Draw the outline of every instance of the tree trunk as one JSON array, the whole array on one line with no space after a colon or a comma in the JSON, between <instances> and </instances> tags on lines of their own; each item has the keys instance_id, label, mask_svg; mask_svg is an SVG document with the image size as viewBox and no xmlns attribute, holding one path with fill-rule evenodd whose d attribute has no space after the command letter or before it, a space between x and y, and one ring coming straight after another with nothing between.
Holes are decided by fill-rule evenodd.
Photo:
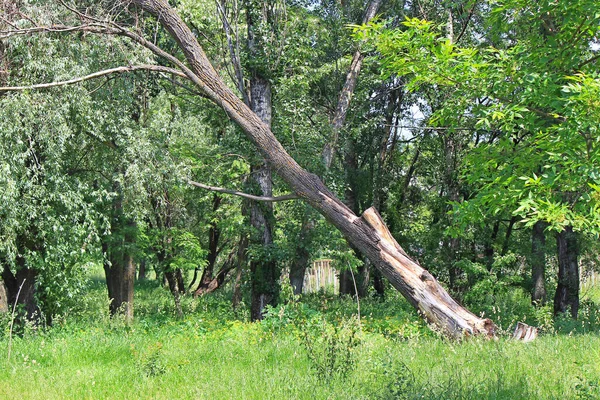
<instances>
[{"instance_id":1,"label":"tree trunk","mask_svg":"<svg viewBox=\"0 0 600 400\"><path fill-rule=\"evenodd\" d=\"M127 249L110 249L104 244L103 249L109 254L105 260L104 265L108 294L110 302L109 309L112 316L119 314L123 315L128 323L133 322L133 302L135 271L135 267L132 256Z\"/></svg>"},{"instance_id":2,"label":"tree trunk","mask_svg":"<svg viewBox=\"0 0 600 400\"><path fill-rule=\"evenodd\" d=\"M179 286L180 282L177 276L177 272L181 273L181 269L176 270L178 271L166 270L164 274L168 283L169 289L174 299L177 314L180 319L183 315L180 299L180 295L185 287Z\"/></svg>"},{"instance_id":3,"label":"tree trunk","mask_svg":"<svg viewBox=\"0 0 600 400\"><path fill-rule=\"evenodd\" d=\"M309 250L312 239L312 232L315 226L315 221L307 209L303 214L303 220L295 248L295 255L291 263L289 275L290 283L293 288L294 295L301 295L303 292L303 287L306 271L309 267L311 256Z\"/></svg>"},{"instance_id":4,"label":"tree trunk","mask_svg":"<svg viewBox=\"0 0 600 400\"><path fill-rule=\"evenodd\" d=\"M280 273L275 260L271 254L273 243L273 205L269 203L252 202L250 206L250 221L254 231L251 237L251 245L263 247L259 255L253 256L250 262L251 282L251 321L262 320L264 309L267 305L276 305L279 293L279 279ZM267 164L253 169L253 178L260 188L261 196L272 196L271 171Z\"/></svg>"},{"instance_id":5,"label":"tree trunk","mask_svg":"<svg viewBox=\"0 0 600 400\"><path fill-rule=\"evenodd\" d=\"M115 183L115 190L118 194L113 202L110 237L105 239L102 244L103 251L105 255L104 265L108 294L110 302L109 308L112 316L119 314L124 315L126 322L130 324L133 320L133 301L135 274L135 266L132 253L135 242L135 236L134 232L136 224L131 220L124 221L125 219L122 208L122 196L119 184Z\"/></svg>"},{"instance_id":6,"label":"tree trunk","mask_svg":"<svg viewBox=\"0 0 600 400\"><path fill-rule=\"evenodd\" d=\"M579 304L579 276L578 253L578 244L577 237L571 226L567 226L564 230L557 234L557 246L559 270L558 275L558 283L554 299L554 315L561 313L570 312L572 318L576 319L578 314Z\"/></svg>"},{"instance_id":7,"label":"tree trunk","mask_svg":"<svg viewBox=\"0 0 600 400\"><path fill-rule=\"evenodd\" d=\"M222 197L215 193L213 196L213 208L212 206L213 216L211 219L209 231L209 241L208 248L209 252L207 258L207 264L203 271L198 287L196 291L200 290L200 288L207 287L214 278L214 268L218 254L218 247L221 233L216 221L214 219L214 215L220 206Z\"/></svg>"},{"instance_id":8,"label":"tree trunk","mask_svg":"<svg viewBox=\"0 0 600 400\"><path fill-rule=\"evenodd\" d=\"M454 301L432 275L409 258L391 235L375 209L371 208L359 217L340 201L321 181L317 176L306 171L288 154L265 123L230 90L211 65L194 35L173 9L167 3L156 0L133 0L132 2L157 17L159 22L166 28L178 43L189 64L189 69L181 67L187 77L203 91L205 95L219 105L246 134L268 163L295 192L317 210L372 262L425 318L449 336L456 338L481 334L491 336L495 335L495 326L490 320L477 317ZM177 64L176 59L154 48L155 52ZM143 43L150 48L154 47L147 42Z\"/></svg>"},{"instance_id":9,"label":"tree trunk","mask_svg":"<svg viewBox=\"0 0 600 400\"><path fill-rule=\"evenodd\" d=\"M197 289L194 293L194 297L204 295L212 292L216 290L224 284L227 276L231 270L235 267L234 256L237 252L235 247L230 253L226 261L221 268L213 278L209 281L203 282Z\"/></svg>"},{"instance_id":10,"label":"tree trunk","mask_svg":"<svg viewBox=\"0 0 600 400\"><path fill-rule=\"evenodd\" d=\"M35 270L25 267L24 263L19 262L19 256L16 263L21 264L14 275L7 265L4 265L1 275L6 291L6 302L9 310L12 310L15 304L23 306L24 315L20 310L17 319L21 323L28 321L37 322L41 316L39 306L36 297L36 284L37 273Z\"/></svg>"},{"instance_id":11,"label":"tree trunk","mask_svg":"<svg viewBox=\"0 0 600 400\"><path fill-rule=\"evenodd\" d=\"M241 287L242 276L244 268L247 263L247 255L248 239L246 234L242 234L240 240L238 247L237 254L236 272L235 277L233 293L232 298L232 306L234 310L237 309L242 298Z\"/></svg>"},{"instance_id":12,"label":"tree trunk","mask_svg":"<svg viewBox=\"0 0 600 400\"><path fill-rule=\"evenodd\" d=\"M378 269L374 269L373 272L373 286L375 290L376 295L379 299L384 300L385 298L385 285L382 274L381 273Z\"/></svg>"},{"instance_id":13,"label":"tree trunk","mask_svg":"<svg viewBox=\"0 0 600 400\"><path fill-rule=\"evenodd\" d=\"M531 257L532 275L532 303L535 305L541 305L545 304L546 300L545 275L546 258L545 255L545 232L544 232L546 225L543 221L539 221L534 224L532 231L532 253Z\"/></svg>"},{"instance_id":14,"label":"tree trunk","mask_svg":"<svg viewBox=\"0 0 600 400\"><path fill-rule=\"evenodd\" d=\"M459 144L452 133L448 133L442 138L444 149L445 162L444 169L444 182L447 191L448 201L456 203L460 201L460 189L457 177L456 168L459 150ZM463 271L455 265L460 258L460 238L450 237L446 242L446 247L448 264L449 280L449 287L456 292L460 289L458 281Z\"/></svg>"},{"instance_id":15,"label":"tree trunk","mask_svg":"<svg viewBox=\"0 0 600 400\"><path fill-rule=\"evenodd\" d=\"M147 263L146 259L142 259L139 264L138 275L138 281L143 281L147 279L146 274L146 263Z\"/></svg>"}]
</instances>

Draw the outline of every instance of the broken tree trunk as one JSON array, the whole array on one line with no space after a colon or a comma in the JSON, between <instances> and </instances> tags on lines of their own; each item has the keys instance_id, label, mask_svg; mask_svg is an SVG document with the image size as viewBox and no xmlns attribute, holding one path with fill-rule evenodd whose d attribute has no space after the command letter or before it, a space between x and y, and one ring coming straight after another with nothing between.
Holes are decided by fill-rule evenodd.
<instances>
[{"instance_id":1,"label":"broken tree trunk","mask_svg":"<svg viewBox=\"0 0 600 400\"><path fill-rule=\"evenodd\" d=\"M178 65L190 80L203 90L207 97L219 105L246 134L272 168L288 183L295 193L316 209L346 237L348 241L358 248L407 299L429 321L448 336L458 338L474 335L494 336L496 327L491 320L478 317L454 301L430 273L411 260L393 238L375 209L370 208L360 218L347 207L327 188L317 176L304 170L285 150L265 123L229 88L213 68L194 35L183 21L167 3L160 0L133 0L132 3L153 14L178 43L187 60L189 67L184 66L176 59L148 42L137 40L159 55Z\"/></svg>"}]
</instances>

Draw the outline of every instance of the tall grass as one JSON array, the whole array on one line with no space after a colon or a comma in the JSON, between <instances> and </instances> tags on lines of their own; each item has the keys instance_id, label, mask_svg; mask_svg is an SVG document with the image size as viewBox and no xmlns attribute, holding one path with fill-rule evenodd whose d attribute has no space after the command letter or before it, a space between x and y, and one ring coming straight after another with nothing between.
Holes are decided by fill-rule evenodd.
<instances>
[{"instance_id":1,"label":"tall grass","mask_svg":"<svg viewBox=\"0 0 600 400\"><path fill-rule=\"evenodd\" d=\"M78 309L58 320L52 328L45 330L30 328L21 336L13 338L12 360L6 361L7 335L0 339L0 399L126 399L137 398L166 399L411 399L555 399L600 398L600 338L594 329L581 330L576 327L567 334L551 330L534 342L525 344L504 338L496 341L470 340L458 343L448 341L430 332L401 299L393 298L385 302L366 300L361 303L363 318L360 331L326 328L344 322L354 315L356 305L350 299L313 295L302 304L290 304L271 311L266 321L260 324L248 323L246 312L236 313L231 309L227 293L219 293L196 300L184 298L184 319L175 318L172 299L155 281L145 282L136 288L136 322L130 326L108 317L105 291L101 281L92 282ZM335 346L336 352L353 351L350 368L339 374L332 371L330 379L321 379L305 342L309 336L313 347L330 341L315 339L334 331L339 340ZM345 334L357 334L357 340L346 340ZM323 321L322 325L307 322Z\"/></svg>"}]
</instances>

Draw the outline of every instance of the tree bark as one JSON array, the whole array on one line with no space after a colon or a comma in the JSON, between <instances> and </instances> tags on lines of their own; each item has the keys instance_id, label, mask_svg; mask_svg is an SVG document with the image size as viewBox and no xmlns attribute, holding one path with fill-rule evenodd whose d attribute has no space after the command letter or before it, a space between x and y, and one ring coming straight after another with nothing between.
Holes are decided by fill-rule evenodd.
<instances>
[{"instance_id":1,"label":"tree bark","mask_svg":"<svg viewBox=\"0 0 600 400\"><path fill-rule=\"evenodd\" d=\"M203 271L198 287L196 291L203 287L205 287L213 280L214 268L217 259L219 242L221 233L216 221L214 219L214 215L219 208L222 198L216 192L213 196L213 202L212 207L213 215L211 219L209 231L209 238L207 264Z\"/></svg>"},{"instance_id":2,"label":"tree bark","mask_svg":"<svg viewBox=\"0 0 600 400\"><path fill-rule=\"evenodd\" d=\"M15 303L24 307L25 314L19 314L18 321L22 323L24 320L36 322L40 319L40 309L36 297L36 283L37 273L34 269L26 268L23 261L14 275L6 263L4 266L1 275L6 291L6 302L9 310L11 310ZM19 259L16 263L20 264Z\"/></svg>"},{"instance_id":3,"label":"tree bark","mask_svg":"<svg viewBox=\"0 0 600 400\"><path fill-rule=\"evenodd\" d=\"M309 249L312 239L312 234L315 224L315 220L311 217L310 213L307 209L303 214L303 220L295 248L295 255L290 267L289 277L291 286L292 286L294 295L301 295L303 292L303 287L305 275L310 262L311 256Z\"/></svg>"},{"instance_id":4,"label":"tree bark","mask_svg":"<svg viewBox=\"0 0 600 400\"><path fill-rule=\"evenodd\" d=\"M330 222L377 267L423 316L450 337L459 338L480 334L491 336L495 335L495 325L488 319L479 318L454 301L431 274L411 260L392 237L375 209L371 208L359 218L327 188L317 176L306 171L289 155L275 137L268 126L234 94L215 71L193 34L173 9L165 2L158 0L133 0L132 3L153 14L177 42L187 60L189 67L182 68L190 80L200 87L209 98L222 108L243 131L260 152L271 167L287 182L294 192L321 213ZM165 56L163 52L144 42L158 54ZM178 62L171 56L165 55L171 62Z\"/></svg>"},{"instance_id":5,"label":"tree bark","mask_svg":"<svg viewBox=\"0 0 600 400\"><path fill-rule=\"evenodd\" d=\"M134 230L135 228L135 222L124 217L122 207L122 195L120 185L115 182L115 189L117 196L113 202L112 208L111 229L110 237L103 240L102 247L105 255L104 266L108 295L110 302L109 308L111 315L122 314L128 324L133 321L133 301L135 274L135 266L132 253L132 248L135 242Z\"/></svg>"},{"instance_id":6,"label":"tree bark","mask_svg":"<svg viewBox=\"0 0 600 400\"><path fill-rule=\"evenodd\" d=\"M147 261L146 259L142 259L139 264L138 273L138 281L143 281L147 279L146 273L147 271L146 269Z\"/></svg>"},{"instance_id":7,"label":"tree bark","mask_svg":"<svg viewBox=\"0 0 600 400\"><path fill-rule=\"evenodd\" d=\"M241 288L242 278L243 271L247 263L247 256L248 238L244 232L240 238L240 239L237 251L237 257L236 270L233 293L232 298L232 306L234 310L237 309L242 298Z\"/></svg>"},{"instance_id":8,"label":"tree bark","mask_svg":"<svg viewBox=\"0 0 600 400\"><path fill-rule=\"evenodd\" d=\"M541 305L545 304L546 300L545 275L546 258L545 239L545 232L544 232L546 225L543 221L539 221L534 224L532 231L532 253L531 257L532 275L532 303L535 305Z\"/></svg>"},{"instance_id":9,"label":"tree bark","mask_svg":"<svg viewBox=\"0 0 600 400\"><path fill-rule=\"evenodd\" d=\"M579 286L578 243L577 237L571 226L567 226L565 229L557 234L557 246L559 270L558 275L558 283L554 299L554 315L561 313L570 312L572 318L576 319L578 315L579 303Z\"/></svg>"},{"instance_id":10,"label":"tree bark","mask_svg":"<svg viewBox=\"0 0 600 400\"><path fill-rule=\"evenodd\" d=\"M212 292L216 290L224 284L227 276L231 270L235 267L234 259L234 255L237 253L236 249L233 249L228 256L227 260L217 273L211 280L207 280L198 287L194 293L194 297L204 295Z\"/></svg>"},{"instance_id":11,"label":"tree bark","mask_svg":"<svg viewBox=\"0 0 600 400\"><path fill-rule=\"evenodd\" d=\"M176 312L179 318L183 317L183 313L180 300L180 296L184 289L184 286L180 286L180 280L178 279L177 272L181 272L179 269L174 271L167 269L164 273L171 293L174 299Z\"/></svg>"}]
</instances>

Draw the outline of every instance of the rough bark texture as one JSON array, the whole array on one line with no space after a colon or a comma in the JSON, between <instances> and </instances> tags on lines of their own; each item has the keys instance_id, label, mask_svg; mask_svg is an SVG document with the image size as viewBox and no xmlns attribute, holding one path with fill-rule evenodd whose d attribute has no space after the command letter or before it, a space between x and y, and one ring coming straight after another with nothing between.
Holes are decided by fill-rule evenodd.
<instances>
[{"instance_id":1,"label":"rough bark texture","mask_svg":"<svg viewBox=\"0 0 600 400\"><path fill-rule=\"evenodd\" d=\"M273 232L274 226L273 204L261 202L250 202L250 221L256 233L250 237L253 245L262 246L263 252L259 257L255 257L250 261L251 281L251 320L262 320L264 309L268 305L275 305L279 292L279 270L275 261L269 254L273 244ZM251 78L250 85L251 96L250 100L251 110L270 128L272 115L271 94L271 85L267 80L256 75ZM272 197L272 175L270 166L265 163L252 167L251 174L255 184L258 188L260 196Z\"/></svg>"},{"instance_id":2,"label":"rough bark texture","mask_svg":"<svg viewBox=\"0 0 600 400\"><path fill-rule=\"evenodd\" d=\"M543 221L539 221L534 224L532 231L532 253L531 257L532 275L532 304L543 305L546 301L545 274L546 257L545 246L545 235L544 231L546 225Z\"/></svg>"},{"instance_id":3,"label":"rough bark texture","mask_svg":"<svg viewBox=\"0 0 600 400\"><path fill-rule=\"evenodd\" d=\"M268 163L295 192L323 215L330 222L340 230L347 240L358 248L422 314L427 319L448 335L457 338L473 335L494 335L495 325L488 319L479 318L454 301L432 275L409 258L389 233L375 209L368 209L361 218L356 215L338 199L321 181L317 176L302 169L277 140L267 125L240 100L227 86L215 71L191 31L169 5L159 0L133 0L133 3L156 16L161 24L167 29L178 43L187 60L189 67L183 69L187 76L204 91L206 95L227 112L230 117L246 134Z\"/></svg>"},{"instance_id":4,"label":"rough bark texture","mask_svg":"<svg viewBox=\"0 0 600 400\"><path fill-rule=\"evenodd\" d=\"M570 312L572 318L576 319L578 314L579 304L579 276L578 253L578 244L577 237L571 226L567 226L564 230L557 234L557 247L559 268L558 277L558 283L554 299L554 311L555 315L561 313Z\"/></svg>"}]
</instances>

